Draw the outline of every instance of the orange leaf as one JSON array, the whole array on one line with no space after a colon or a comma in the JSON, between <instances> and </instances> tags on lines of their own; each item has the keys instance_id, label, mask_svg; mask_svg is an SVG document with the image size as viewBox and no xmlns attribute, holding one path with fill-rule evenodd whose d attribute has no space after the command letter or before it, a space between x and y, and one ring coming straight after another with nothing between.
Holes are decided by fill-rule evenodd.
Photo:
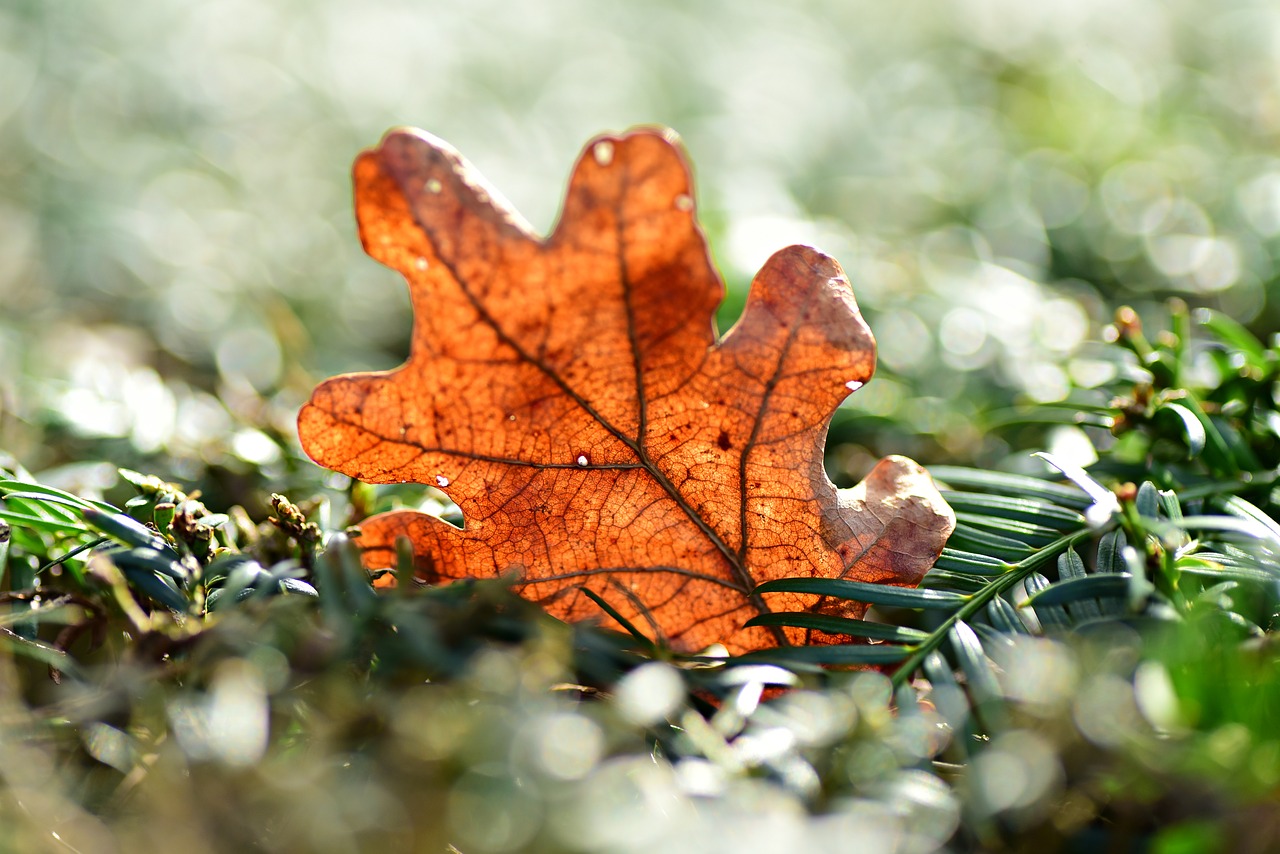
<instances>
[{"instance_id":1,"label":"orange leaf","mask_svg":"<svg viewBox=\"0 0 1280 854\"><path fill-rule=\"evenodd\" d=\"M860 617L866 606L795 594L753 594L754 586L777 577L815 576L914 586L936 559L955 521L924 469L902 457L886 458L854 489L836 491L822 467L827 424L837 405L873 374L875 345L838 263L810 247L793 246L775 254L755 278L742 320L717 342L712 317L724 291L694 217L690 173L671 134L646 129L591 142L575 168L559 223L549 238L538 237L450 146L419 131L397 130L357 160L354 170L357 214L365 250L409 281L416 320L410 360L395 371L339 376L320 385L298 417L302 445L317 462L364 481L437 484L463 510L465 530L416 511L386 513L362 523L366 565L393 566L396 537L412 540L418 576L430 582L521 571L521 592L564 620L599 616L599 608L580 592L588 586L630 620L688 651L720 641L735 653L808 638L803 630L742 629L743 622L763 611L807 609Z\"/></svg>"}]
</instances>

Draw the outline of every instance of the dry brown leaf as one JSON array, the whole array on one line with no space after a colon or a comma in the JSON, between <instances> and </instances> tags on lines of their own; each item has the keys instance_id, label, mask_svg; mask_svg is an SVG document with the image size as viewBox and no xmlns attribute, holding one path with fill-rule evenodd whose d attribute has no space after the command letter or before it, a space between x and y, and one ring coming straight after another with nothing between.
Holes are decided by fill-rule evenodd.
<instances>
[{"instance_id":1,"label":"dry brown leaf","mask_svg":"<svg viewBox=\"0 0 1280 854\"><path fill-rule=\"evenodd\" d=\"M936 559L955 521L924 469L903 457L887 457L854 489L836 491L822 467L827 424L838 403L872 376L876 347L839 264L811 247L793 246L775 254L755 278L742 320L717 342L712 319L724 290L694 216L690 174L672 134L645 129L592 141L575 168L559 223L549 238L538 237L450 146L420 131L395 130L354 167L357 214L366 251L408 279L416 318L410 360L395 371L339 376L320 385L298 417L303 446L318 463L370 483L415 482L438 485L464 512L465 531L421 512L392 512L362 523L367 566L392 566L397 536L412 540L418 576L431 582L520 571L522 593L569 621L601 614L580 588L589 587L642 629L647 626L678 648L692 650L722 641L733 653L812 639L803 630L742 629L758 612L809 609L860 617L866 606L794 594L753 594L753 587L772 578L812 576L914 586Z\"/></svg>"}]
</instances>

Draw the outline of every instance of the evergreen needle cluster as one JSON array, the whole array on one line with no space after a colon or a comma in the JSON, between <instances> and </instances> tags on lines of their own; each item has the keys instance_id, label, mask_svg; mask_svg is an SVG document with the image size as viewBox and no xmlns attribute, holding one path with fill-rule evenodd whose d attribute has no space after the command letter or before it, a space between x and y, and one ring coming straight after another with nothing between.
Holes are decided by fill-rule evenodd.
<instances>
[{"instance_id":1,"label":"evergreen needle cluster","mask_svg":"<svg viewBox=\"0 0 1280 854\"><path fill-rule=\"evenodd\" d=\"M754 623L812 629L831 644L779 648L736 657L678 654L624 620L625 633L556 622L494 580L428 588L415 583L407 552L391 592L377 592L352 536L327 521L339 505L356 517L403 500L403 493L359 486L300 504L272 494L273 516L256 523L239 505L215 513L179 485L121 470L122 506L45 485L15 467L0 478L0 849L41 850L56 840L84 851L168 848L223 850L700 851L803 845L834 850L855 833L866 851L1130 849L1171 851L1266 850L1280 842L1265 820L1280 782L1280 653L1274 639L1280 612L1279 411L1274 394L1280 355L1219 314L1192 318L1174 305L1175 331L1148 342L1132 312L1120 311L1108 351L1117 380L1073 401L1101 454L1090 466L1045 453L1054 477L939 465L931 470L959 519L948 547L918 590L824 579L782 579L761 586L870 603L866 620L772 612ZM990 430L1044 418L1046 406L992 414Z\"/></svg>"}]
</instances>

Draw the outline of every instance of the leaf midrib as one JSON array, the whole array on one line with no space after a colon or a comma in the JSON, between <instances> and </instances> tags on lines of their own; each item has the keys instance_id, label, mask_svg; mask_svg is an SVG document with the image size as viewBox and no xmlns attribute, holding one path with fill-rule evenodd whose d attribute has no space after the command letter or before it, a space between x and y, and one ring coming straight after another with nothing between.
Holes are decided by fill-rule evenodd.
<instances>
[{"instance_id":1,"label":"leaf midrib","mask_svg":"<svg viewBox=\"0 0 1280 854\"><path fill-rule=\"evenodd\" d=\"M609 421L553 369L514 340L484 305L452 262L437 251L436 256L480 319L492 329L500 341L514 351L518 358L535 367L586 413L632 452L644 469L719 552L742 587L741 593L758 613L772 613L762 596L753 592L756 583L745 565L747 531L745 526L746 488L745 480L740 479L739 490L744 523L740 532L744 547L741 554L730 548L719 534L686 500L679 490L649 456L643 442L647 432L647 403L631 296L632 284L626 268L621 231L622 212L615 208L615 220L618 224L618 258L628 334L636 380L638 438L632 438ZM434 238L434 230L426 225L409 204L410 215L436 247L440 244ZM545 249L553 239L522 233L522 237L532 240ZM769 627L779 645L790 645L780 627ZM756 436L767 400L765 396L751 436ZM408 201L405 189L395 174L388 175ZM741 460L745 460L752 446L749 442L743 449ZM792 328L786 347L790 346L794 333ZM776 372L769 382L776 384Z\"/></svg>"}]
</instances>

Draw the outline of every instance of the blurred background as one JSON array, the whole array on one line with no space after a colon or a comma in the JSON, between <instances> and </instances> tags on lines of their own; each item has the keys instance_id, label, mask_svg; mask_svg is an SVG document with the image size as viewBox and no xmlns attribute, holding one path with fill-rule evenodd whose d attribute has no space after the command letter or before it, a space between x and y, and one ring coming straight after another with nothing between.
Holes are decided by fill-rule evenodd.
<instances>
[{"instance_id":1,"label":"blurred background","mask_svg":"<svg viewBox=\"0 0 1280 854\"><path fill-rule=\"evenodd\" d=\"M321 482L295 449L293 416L315 382L337 372L396 366L406 354L411 317L400 277L363 256L354 230L348 175L351 159L393 125L418 125L456 145L539 230L551 228L571 163L591 135L637 124L667 124L681 133L696 168L701 217L731 292L720 325L730 323L752 274L771 252L791 242L813 243L841 260L880 342L880 373L835 419L831 470L839 482L862 476L872 456L901 451L927 461L1023 466L1028 440L1009 431L1042 431L1044 445L1072 440L1072 411L1115 371L1089 345L1119 303L1131 303L1157 322L1167 296L1219 309L1268 335L1280 317L1275 281L1280 232L1280 9L1268 1L964 0L957 2L620 2L543 0L537 3L297 0L140 0L136 2L13 0L0 11L0 447L48 481L90 488L123 464L201 486L212 499L241 499L245 485ZM1063 425L1006 426L1011 406L1063 401Z\"/></svg>"},{"instance_id":2,"label":"blurred background","mask_svg":"<svg viewBox=\"0 0 1280 854\"><path fill-rule=\"evenodd\" d=\"M1111 439L1099 416L1125 366L1098 340L1120 304L1135 305L1156 342L1172 297L1225 313L1270 341L1280 322L1280 5L1271 0L710 0L462 2L427 0L6 0L0 4L0 470L24 466L45 484L130 498L117 465L178 481L213 508L204 531L230 523L266 565L288 544L260 521L273 491L290 494L326 530L343 526L311 497L351 485L305 460L297 446L294 416L316 382L338 372L390 368L405 358L412 320L403 281L362 254L351 211L349 164L393 125L417 125L453 143L539 230L551 229L572 161L591 136L640 124L666 124L681 133L696 169L700 216L730 291L719 324L728 329L761 262L790 242L813 243L841 261L880 343L878 376L836 413L828 469L845 486L891 451L933 462L1030 471L1035 447L1078 460ZM435 837L481 854L526 850L800 850L933 851L951 837L979 839L999 822L1035 850L1138 850L1164 824L1152 852L1273 851L1280 756L1274 575L1205 589L1210 615L1151 646L1118 618L1092 634L1006 640L989 614L975 625L1000 667L988 684L962 659L962 681L984 719L1002 696L1017 715L1003 732L971 714L943 658L925 708L893 699L885 677L861 672L760 703L762 685L724 682L720 713L704 706L715 671L636 662L582 628L542 626L494 587L360 601L334 573L317 582L325 602L285 595L203 620L174 623L173 647L113 615L108 642L43 633L85 658L91 678L51 687L48 645L25 645L21 683L10 673L20 596L0 604L0 851L406 850ZM1188 515L1258 475L1258 503L1274 515L1280 439L1273 398L1251 385L1273 375L1274 354L1258 352L1255 373L1218 348L1224 368L1205 374L1215 406L1245 397L1255 465L1208 471L1212 489L1186 489ZM34 534L17 524L3 592L74 589L68 546L92 535ZM1132 566L1116 532L1083 559L1106 571ZM152 520L174 489L138 478ZM437 500L443 494L426 487L381 492L378 501ZM366 583L350 549L325 559ZM1097 601L1056 608L1083 628ZM1138 530L1131 543L1154 556L1155 539ZM1229 830L1257 847L1219 845ZM1204 557L1179 538L1188 566ZM1137 467L1157 457L1140 443Z\"/></svg>"}]
</instances>

